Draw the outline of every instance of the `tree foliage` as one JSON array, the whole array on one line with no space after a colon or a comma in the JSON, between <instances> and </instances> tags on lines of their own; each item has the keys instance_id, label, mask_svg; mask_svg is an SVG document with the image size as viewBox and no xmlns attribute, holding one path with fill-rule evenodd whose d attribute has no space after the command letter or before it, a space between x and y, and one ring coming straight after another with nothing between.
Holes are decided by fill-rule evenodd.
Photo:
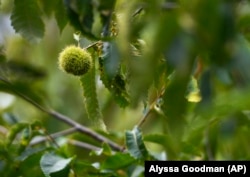
<instances>
[{"instance_id":1,"label":"tree foliage","mask_svg":"<svg viewBox=\"0 0 250 177\"><path fill-rule=\"evenodd\" d=\"M250 5L248 1L222 0L209 0L197 1L175 0L171 1L163 0L156 1L140 0L133 1L117 0L24 0L4 1L0 2L0 29L5 40L0 41L0 176L51 176L143 176L144 160L248 160L250 156L249 148L250 118L249 84L250 48L249 43ZM90 53L93 59L93 66L90 71L82 76L69 76L58 69L58 57L61 50L70 45L76 45ZM4 19L10 23L16 34L8 33L1 26L7 26Z\"/></svg>"}]
</instances>

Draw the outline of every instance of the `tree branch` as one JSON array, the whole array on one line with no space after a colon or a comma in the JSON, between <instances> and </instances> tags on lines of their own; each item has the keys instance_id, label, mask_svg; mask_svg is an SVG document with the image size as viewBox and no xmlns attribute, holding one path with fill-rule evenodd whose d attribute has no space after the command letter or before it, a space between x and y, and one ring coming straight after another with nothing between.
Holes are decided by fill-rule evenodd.
<instances>
[{"instance_id":1,"label":"tree branch","mask_svg":"<svg viewBox=\"0 0 250 177\"><path fill-rule=\"evenodd\" d=\"M125 148L117 144L111 140L99 134L87 127L78 123L71 118L61 114L51 109L48 109L44 107L28 97L17 90L15 88L11 87L12 89L11 91L13 92L18 96L31 104L40 110L60 121L61 121L71 126L81 133L88 135L94 139L102 143L104 143L104 142L110 145L111 148L118 151L123 151L124 149ZM8 81L2 77L0 77L0 80L6 84L10 86L12 86L12 84Z\"/></svg>"},{"instance_id":2,"label":"tree branch","mask_svg":"<svg viewBox=\"0 0 250 177\"><path fill-rule=\"evenodd\" d=\"M71 139L69 139L68 142L69 144L80 147L81 148L82 148L93 151L100 151L101 149L101 148L87 143Z\"/></svg>"},{"instance_id":3,"label":"tree branch","mask_svg":"<svg viewBox=\"0 0 250 177\"><path fill-rule=\"evenodd\" d=\"M95 46L100 43L102 42L100 41L96 41L98 42L95 42L83 48L85 49L85 50Z\"/></svg>"},{"instance_id":4,"label":"tree branch","mask_svg":"<svg viewBox=\"0 0 250 177\"><path fill-rule=\"evenodd\" d=\"M57 112L53 111L49 110L51 111L46 111L46 113L52 116L57 119L62 121L69 125L70 125L75 128L80 132L90 136L91 137L102 143L105 142L111 146L114 150L123 151L124 148L114 142L103 136L95 132L89 128L82 125L76 122L70 118Z\"/></svg>"},{"instance_id":5,"label":"tree branch","mask_svg":"<svg viewBox=\"0 0 250 177\"><path fill-rule=\"evenodd\" d=\"M76 132L77 130L77 129L73 127L53 134L50 134L49 137L45 136L41 137L36 137L31 141L29 145L31 146L35 146L36 145L44 142L51 139L54 139L71 134ZM87 143L76 140L70 139L68 139L67 142L69 144L83 148L88 150L92 150L96 151L101 150L101 148Z\"/></svg>"},{"instance_id":6,"label":"tree branch","mask_svg":"<svg viewBox=\"0 0 250 177\"><path fill-rule=\"evenodd\" d=\"M59 137L65 136L73 133L77 131L78 130L74 127L72 128L71 128L55 133L48 135L51 137L49 138L55 139ZM42 143L48 140L48 137L47 136L43 136L41 137L36 137L31 141L29 145L32 146Z\"/></svg>"}]
</instances>

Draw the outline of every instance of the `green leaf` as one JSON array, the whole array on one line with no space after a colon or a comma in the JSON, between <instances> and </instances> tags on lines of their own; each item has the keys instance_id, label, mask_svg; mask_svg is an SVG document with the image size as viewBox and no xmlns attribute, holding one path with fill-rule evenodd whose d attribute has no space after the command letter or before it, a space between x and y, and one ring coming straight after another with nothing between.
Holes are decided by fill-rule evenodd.
<instances>
[{"instance_id":1,"label":"green leaf","mask_svg":"<svg viewBox=\"0 0 250 177\"><path fill-rule=\"evenodd\" d=\"M68 17L69 20L72 26L77 30L81 31L82 34L86 37L90 39L97 40L97 37L91 32L92 30L92 26L94 21L93 4L88 0L75 0L77 1L64 0L64 5L65 5Z\"/></svg>"},{"instance_id":2,"label":"green leaf","mask_svg":"<svg viewBox=\"0 0 250 177\"><path fill-rule=\"evenodd\" d=\"M235 22L236 18L235 9L235 3L232 1L225 1L212 0L208 1L200 1L194 5L193 14L192 14L196 22L196 29L199 32L197 33L200 43L199 42L200 47L204 48L210 52L211 56L210 61L218 66L226 65L230 62L231 58L230 53L226 48L227 44L232 41L236 34L236 29ZM210 8L210 13L206 13L203 9L206 8Z\"/></svg>"},{"instance_id":3,"label":"green leaf","mask_svg":"<svg viewBox=\"0 0 250 177\"><path fill-rule=\"evenodd\" d=\"M95 165L91 164L90 162L80 161L76 161L74 164L74 170L78 176L86 176L88 174L99 174L99 170L100 172L99 168L96 168Z\"/></svg>"},{"instance_id":4,"label":"green leaf","mask_svg":"<svg viewBox=\"0 0 250 177\"><path fill-rule=\"evenodd\" d=\"M22 154L22 157L20 157L20 156L15 159L20 165L17 171L18 171L18 175L11 175L14 176L30 176L31 174L35 174L36 177L44 177L44 175L42 171L40 170L40 166L38 165L42 155L43 155L46 148L42 147L44 148L28 148L24 151L26 152ZM14 171L16 170L11 169Z\"/></svg>"},{"instance_id":5,"label":"green leaf","mask_svg":"<svg viewBox=\"0 0 250 177\"><path fill-rule=\"evenodd\" d=\"M55 17L57 21L58 26L61 32L62 32L62 31L66 25L68 21L67 17L66 10L65 8L62 0L59 0L55 9Z\"/></svg>"},{"instance_id":6,"label":"green leaf","mask_svg":"<svg viewBox=\"0 0 250 177\"><path fill-rule=\"evenodd\" d=\"M143 167L145 166L136 166L133 170L133 171L130 176L131 177L137 177L142 176L145 168Z\"/></svg>"},{"instance_id":7,"label":"green leaf","mask_svg":"<svg viewBox=\"0 0 250 177\"><path fill-rule=\"evenodd\" d=\"M13 141L18 133L22 132L21 131L29 126L29 124L25 123L18 123L14 125L13 125L9 131L8 130L7 139L7 146L10 146Z\"/></svg>"},{"instance_id":8,"label":"green leaf","mask_svg":"<svg viewBox=\"0 0 250 177\"><path fill-rule=\"evenodd\" d=\"M28 125L30 126L25 127L22 132L20 139L18 150L18 152L19 154L23 152L29 144L31 140L34 135L34 132L31 125Z\"/></svg>"},{"instance_id":9,"label":"green leaf","mask_svg":"<svg viewBox=\"0 0 250 177\"><path fill-rule=\"evenodd\" d=\"M102 81L104 85L111 93L115 100L121 107L125 107L129 105L129 96L127 92L126 85L126 79L122 73L121 70L120 60L121 57L118 51L117 45L113 42L110 43L105 41L103 49L103 54L99 59L100 78Z\"/></svg>"},{"instance_id":10,"label":"green leaf","mask_svg":"<svg viewBox=\"0 0 250 177\"><path fill-rule=\"evenodd\" d=\"M107 143L103 143L102 148L100 150L94 151L91 152L90 155L102 156L103 155L108 156L112 156L113 154L113 152L111 148Z\"/></svg>"},{"instance_id":11,"label":"green leaf","mask_svg":"<svg viewBox=\"0 0 250 177\"><path fill-rule=\"evenodd\" d=\"M54 10L55 8L56 10L57 4L60 0L52 0L54 1L48 0L40 0L39 3L41 4L42 8L42 9L45 13L46 15L51 16Z\"/></svg>"},{"instance_id":12,"label":"green leaf","mask_svg":"<svg viewBox=\"0 0 250 177\"><path fill-rule=\"evenodd\" d=\"M197 80L193 77L192 76L189 82L187 87L186 98L189 102L199 102L201 100L200 91L198 87Z\"/></svg>"},{"instance_id":13,"label":"green leaf","mask_svg":"<svg viewBox=\"0 0 250 177\"><path fill-rule=\"evenodd\" d=\"M163 112L167 118L168 123L170 132L175 136L177 143L184 130L185 120L185 115L187 112L188 101L186 100L185 96L191 75L194 64L194 60L195 56L194 50L195 42L191 35L182 32L177 34L168 45L168 49L166 49L166 60L167 64L171 66L175 69L174 76L172 76L167 87L166 88L164 93L162 97L164 102L161 107Z\"/></svg>"},{"instance_id":14,"label":"green leaf","mask_svg":"<svg viewBox=\"0 0 250 177\"><path fill-rule=\"evenodd\" d=\"M68 177L69 172L69 166L73 159L74 158L68 158L66 159L56 155L53 153L47 153L43 155L40 161L40 166L43 172L46 177L51 177L56 175L54 174L57 174L61 172L64 172L61 175L61 177ZM67 168L68 170L66 170Z\"/></svg>"},{"instance_id":15,"label":"green leaf","mask_svg":"<svg viewBox=\"0 0 250 177\"><path fill-rule=\"evenodd\" d=\"M145 135L143 140L146 142L151 142L161 145L167 149L167 153L170 154L170 153L173 154L177 153L175 151L175 150L173 141L172 141L170 136L163 134L148 134L150 135Z\"/></svg>"},{"instance_id":16,"label":"green leaf","mask_svg":"<svg viewBox=\"0 0 250 177\"><path fill-rule=\"evenodd\" d=\"M7 112L6 112L2 114L2 117L4 121L10 125L13 125L18 123L18 119L14 114Z\"/></svg>"},{"instance_id":17,"label":"green leaf","mask_svg":"<svg viewBox=\"0 0 250 177\"><path fill-rule=\"evenodd\" d=\"M14 28L16 32L20 33L22 36L31 41L37 41L37 39L42 38L44 34L44 24L41 18L40 11L40 10L37 4L37 1L31 0L25 0L21 1L19 0L15 0L14 3L14 7L11 16L11 23Z\"/></svg>"},{"instance_id":18,"label":"green leaf","mask_svg":"<svg viewBox=\"0 0 250 177\"><path fill-rule=\"evenodd\" d=\"M29 147L25 149L26 150L22 152L21 155L16 158L16 160L20 161L24 161L30 157L34 155L40 154L42 152L46 150L46 149L45 147L41 147L35 148Z\"/></svg>"},{"instance_id":19,"label":"green leaf","mask_svg":"<svg viewBox=\"0 0 250 177\"><path fill-rule=\"evenodd\" d=\"M48 0L41 0L38 2L40 2L42 9L45 14L50 17L51 16L54 14L59 28L60 30L61 33L62 31L66 25L68 20L67 17L66 10L63 3L63 0L52 0L54 1Z\"/></svg>"},{"instance_id":20,"label":"green leaf","mask_svg":"<svg viewBox=\"0 0 250 177\"><path fill-rule=\"evenodd\" d=\"M116 2L116 0L108 0L104 1L102 0L98 0L99 3L98 10L113 10L114 6Z\"/></svg>"},{"instance_id":21,"label":"green leaf","mask_svg":"<svg viewBox=\"0 0 250 177\"><path fill-rule=\"evenodd\" d=\"M94 127L102 130L106 131L106 127L104 121L103 122L103 117L100 110L98 101L97 96L96 89L95 70L95 66L93 63L93 65L89 72L82 76L80 78L81 85L83 89L83 93L86 110L88 114L89 119L91 120Z\"/></svg>"},{"instance_id":22,"label":"green leaf","mask_svg":"<svg viewBox=\"0 0 250 177\"><path fill-rule=\"evenodd\" d=\"M244 110L248 110L249 106L250 106L250 102L249 98L250 94L249 94L250 89L249 88L247 89L240 89L242 90L233 89L229 91L223 91L225 92L218 94L215 98L214 96L213 104L210 104L206 106L206 109L198 110L197 111L202 117L204 120L208 119L212 117L215 117L220 120L220 119L224 118L224 116L237 112ZM212 111L207 111L207 110L211 110Z\"/></svg>"},{"instance_id":23,"label":"green leaf","mask_svg":"<svg viewBox=\"0 0 250 177\"><path fill-rule=\"evenodd\" d=\"M163 151L159 153L155 152L150 152L150 154L154 161L155 160L162 161L166 161L167 160L167 156L166 152Z\"/></svg>"},{"instance_id":24,"label":"green leaf","mask_svg":"<svg viewBox=\"0 0 250 177\"><path fill-rule=\"evenodd\" d=\"M113 13L112 14L116 1L117 0L107 0L105 1L99 0L99 4L98 9L101 19L103 28L102 33L104 37L108 37L110 34L110 25Z\"/></svg>"},{"instance_id":25,"label":"green leaf","mask_svg":"<svg viewBox=\"0 0 250 177\"><path fill-rule=\"evenodd\" d=\"M106 154L104 155L111 156L113 153L111 148L107 143L103 143L101 151L102 151L101 154Z\"/></svg>"},{"instance_id":26,"label":"green leaf","mask_svg":"<svg viewBox=\"0 0 250 177\"><path fill-rule=\"evenodd\" d=\"M29 126L25 128L22 133L21 138L21 143L22 145L27 146L32 136L32 130L30 126Z\"/></svg>"},{"instance_id":27,"label":"green leaf","mask_svg":"<svg viewBox=\"0 0 250 177\"><path fill-rule=\"evenodd\" d=\"M130 154L122 153L116 153L115 155L111 156L108 157L102 164L101 169L110 169L114 170L118 169L131 165L135 160Z\"/></svg>"},{"instance_id":28,"label":"green leaf","mask_svg":"<svg viewBox=\"0 0 250 177\"><path fill-rule=\"evenodd\" d=\"M125 135L126 137L126 145L128 150L131 155L132 156L137 159L146 159L148 156L148 152L146 148L142 139L142 134L138 127L136 127L131 131L126 131Z\"/></svg>"},{"instance_id":29,"label":"green leaf","mask_svg":"<svg viewBox=\"0 0 250 177\"><path fill-rule=\"evenodd\" d=\"M150 135L145 135L143 140L146 141L156 143L161 145L164 146L168 145L168 144L172 142L168 142L169 140L169 136L162 134L148 134Z\"/></svg>"},{"instance_id":30,"label":"green leaf","mask_svg":"<svg viewBox=\"0 0 250 177\"><path fill-rule=\"evenodd\" d=\"M103 66L106 73L109 78L110 79L114 78L114 77L117 73L120 66L121 58L120 54L117 47L116 43L112 42L104 42L103 45L103 57L102 55L103 61Z\"/></svg>"}]
</instances>

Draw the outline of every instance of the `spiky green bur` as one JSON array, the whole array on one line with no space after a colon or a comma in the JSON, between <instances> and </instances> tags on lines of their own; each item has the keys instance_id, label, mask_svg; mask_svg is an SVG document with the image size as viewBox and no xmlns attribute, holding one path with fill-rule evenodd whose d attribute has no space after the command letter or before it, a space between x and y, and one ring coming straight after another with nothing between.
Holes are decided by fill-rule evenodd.
<instances>
[{"instance_id":1,"label":"spiky green bur","mask_svg":"<svg viewBox=\"0 0 250 177\"><path fill-rule=\"evenodd\" d=\"M80 76L85 74L89 71L92 66L92 58L90 54L86 51L76 46L67 46L59 55L59 68L63 71L70 74L77 76Z\"/></svg>"}]
</instances>

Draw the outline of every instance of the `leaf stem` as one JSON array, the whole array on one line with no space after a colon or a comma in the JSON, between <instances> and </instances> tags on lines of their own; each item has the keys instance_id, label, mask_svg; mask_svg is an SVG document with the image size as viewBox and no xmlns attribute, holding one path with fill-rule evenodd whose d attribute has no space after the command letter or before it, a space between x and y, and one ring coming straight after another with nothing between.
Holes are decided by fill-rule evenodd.
<instances>
[{"instance_id":1,"label":"leaf stem","mask_svg":"<svg viewBox=\"0 0 250 177\"><path fill-rule=\"evenodd\" d=\"M88 49L95 46L96 45L102 41L98 41L96 42L95 42L91 44L86 47L84 47L84 49Z\"/></svg>"},{"instance_id":2,"label":"leaf stem","mask_svg":"<svg viewBox=\"0 0 250 177\"><path fill-rule=\"evenodd\" d=\"M158 99L161 98L165 91L165 87L164 86L160 93L156 98L150 105L148 110L147 111L137 124L138 127L141 127L146 120L150 114L155 108L155 106L157 102Z\"/></svg>"},{"instance_id":3,"label":"leaf stem","mask_svg":"<svg viewBox=\"0 0 250 177\"><path fill-rule=\"evenodd\" d=\"M154 101L150 106L146 113L145 115L144 113L144 115L140 120L137 125L139 127L141 127L148 117L154 108Z\"/></svg>"}]
</instances>

